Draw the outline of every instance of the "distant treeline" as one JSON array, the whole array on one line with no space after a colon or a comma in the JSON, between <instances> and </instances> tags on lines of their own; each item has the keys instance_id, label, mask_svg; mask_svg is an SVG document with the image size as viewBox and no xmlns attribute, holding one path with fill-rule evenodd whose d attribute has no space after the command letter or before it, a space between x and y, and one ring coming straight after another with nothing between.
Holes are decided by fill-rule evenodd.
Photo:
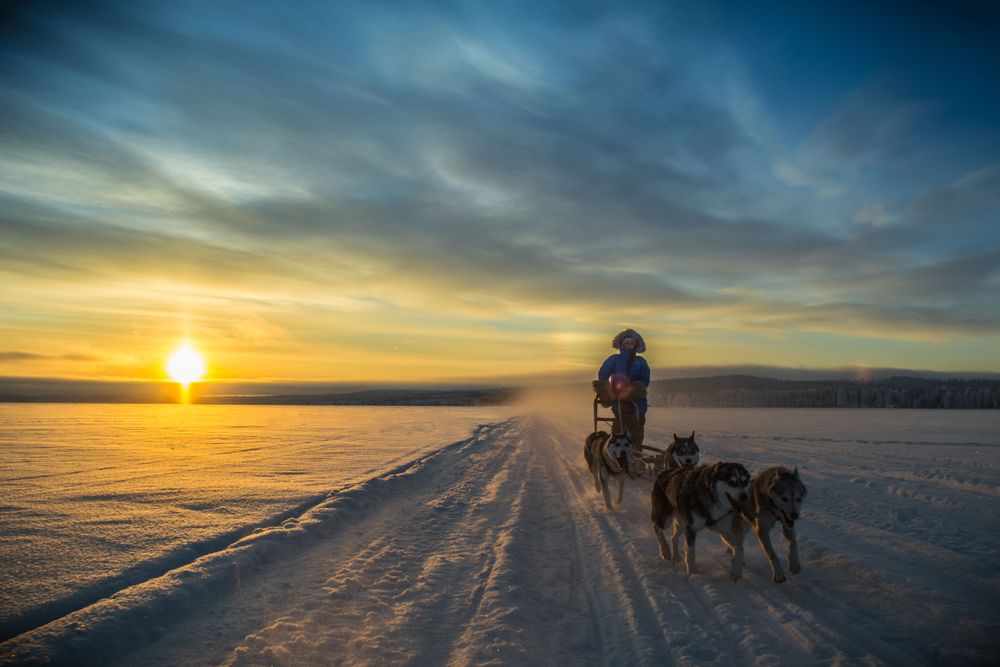
<instances>
[{"instance_id":1,"label":"distant treeline","mask_svg":"<svg viewBox=\"0 0 1000 667\"><path fill-rule=\"evenodd\" d=\"M323 394L243 396L202 396L197 401L202 404L304 405L375 406L478 406L504 405L510 403L516 396L516 390L503 388L474 390L373 390L334 394Z\"/></svg>"},{"instance_id":2,"label":"distant treeline","mask_svg":"<svg viewBox=\"0 0 1000 667\"><path fill-rule=\"evenodd\" d=\"M519 395L518 390L505 388L461 389L395 389L334 392L252 394L215 394L207 392L218 389L214 384L206 383L191 385L189 397L191 402L199 404L262 405L316 405L481 406L510 404ZM0 383L0 402L39 403L177 403L181 399L177 383L161 382L132 383L96 382L84 383L31 381L12 382L5 389Z\"/></svg>"},{"instance_id":3,"label":"distant treeline","mask_svg":"<svg viewBox=\"0 0 1000 667\"><path fill-rule=\"evenodd\" d=\"M654 381L649 389L651 405L666 407L747 407L818 408L905 408L928 409L1000 409L1000 380L942 380L907 377L895 377L874 381L791 381L740 375Z\"/></svg>"}]
</instances>

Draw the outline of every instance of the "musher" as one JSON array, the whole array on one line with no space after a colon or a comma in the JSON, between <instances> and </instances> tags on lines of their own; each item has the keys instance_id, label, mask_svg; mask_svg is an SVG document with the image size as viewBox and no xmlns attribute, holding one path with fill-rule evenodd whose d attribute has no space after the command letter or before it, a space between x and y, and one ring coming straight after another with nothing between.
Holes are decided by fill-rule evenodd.
<instances>
[{"instance_id":1,"label":"musher","mask_svg":"<svg viewBox=\"0 0 1000 667\"><path fill-rule=\"evenodd\" d=\"M615 417L613 428L615 432L621 432L622 426L630 437L636 449L643 444L645 418L648 405L646 393L650 380L650 369L645 359L638 355L647 349L642 337L633 329L626 329L615 336L612 342L612 347L620 351L606 358L598 373L598 382L610 382L611 407Z\"/></svg>"}]
</instances>

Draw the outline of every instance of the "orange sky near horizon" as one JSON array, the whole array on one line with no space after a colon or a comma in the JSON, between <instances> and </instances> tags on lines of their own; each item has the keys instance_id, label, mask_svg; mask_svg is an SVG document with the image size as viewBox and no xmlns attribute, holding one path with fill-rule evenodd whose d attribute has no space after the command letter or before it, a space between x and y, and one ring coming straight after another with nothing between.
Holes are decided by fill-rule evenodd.
<instances>
[{"instance_id":1,"label":"orange sky near horizon","mask_svg":"<svg viewBox=\"0 0 1000 667\"><path fill-rule=\"evenodd\" d=\"M818 368L860 366L993 371L959 354L948 357L949 346L928 335L893 341L891 347L883 338L833 335L837 343L820 354L814 349L817 332L788 332L761 326L741 330L731 317L718 313L712 320L693 311L687 324L683 312L674 311L668 324L648 312L635 312L632 318L611 324L572 318L573 329L559 328L559 323L570 319L565 313L547 318L539 311L521 319L509 312L497 320L484 322L479 307L464 315L458 302L450 312L423 313L417 305L371 303L351 309L343 301L324 305L319 297L308 303L251 304L239 297L226 298L210 285L200 289L188 286L198 297L179 294L152 302L140 287L128 301L118 292L113 309L90 300L86 308L66 302L73 324L67 328L65 313L33 323L23 331L4 326L6 348L45 351L0 357L0 375L105 380L170 380L164 368L168 357L182 340L189 340L207 361L206 381L310 381L387 383L468 381L539 376L590 377L611 350L610 338L627 325L639 329L648 343L646 356L655 371L682 366L729 366L746 364ZM197 310L190 303L209 302Z\"/></svg>"}]
</instances>

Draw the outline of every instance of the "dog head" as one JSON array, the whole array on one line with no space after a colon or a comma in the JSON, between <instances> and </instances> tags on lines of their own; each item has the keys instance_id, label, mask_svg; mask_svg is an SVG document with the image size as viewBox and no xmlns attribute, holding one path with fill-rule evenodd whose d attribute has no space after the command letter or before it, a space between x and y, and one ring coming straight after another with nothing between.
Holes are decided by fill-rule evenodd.
<instances>
[{"instance_id":1,"label":"dog head","mask_svg":"<svg viewBox=\"0 0 1000 667\"><path fill-rule=\"evenodd\" d=\"M617 473L623 470L629 471L629 458L632 452L633 446L632 442L627 433L616 433L612 434L604 446L605 460L611 470Z\"/></svg>"},{"instance_id":2,"label":"dog head","mask_svg":"<svg viewBox=\"0 0 1000 667\"><path fill-rule=\"evenodd\" d=\"M745 467L741 464L733 462L717 462L712 468L712 479L714 480L716 493L726 498L735 510L742 511L749 498L748 491L751 480L751 476Z\"/></svg>"},{"instance_id":3,"label":"dog head","mask_svg":"<svg viewBox=\"0 0 1000 667\"><path fill-rule=\"evenodd\" d=\"M693 468L698 464L700 456L699 448L695 440L695 433L693 430L689 437L678 437L676 433L673 434L673 441L668 447L665 453L667 468Z\"/></svg>"},{"instance_id":4,"label":"dog head","mask_svg":"<svg viewBox=\"0 0 1000 667\"><path fill-rule=\"evenodd\" d=\"M771 502L779 510L781 521L787 525L799 518L801 510L801 504L807 492L805 486L799 476L797 468L790 471L784 468L779 468L776 474L767 488L767 494Z\"/></svg>"}]
</instances>

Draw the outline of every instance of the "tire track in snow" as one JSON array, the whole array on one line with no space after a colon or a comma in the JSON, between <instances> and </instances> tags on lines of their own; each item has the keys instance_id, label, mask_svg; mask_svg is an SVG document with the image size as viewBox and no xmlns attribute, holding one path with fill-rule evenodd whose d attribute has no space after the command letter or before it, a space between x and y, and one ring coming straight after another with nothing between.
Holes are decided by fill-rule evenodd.
<instances>
[{"instance_id":1,"label":"tire track in snow","mask_svg":"<svg viewBox=\"0 0 1000 667\"><path fill-rule=\"evenodd\" d=\"M717 658L718 654L702 626L711 616L692 617L689 609L671 592L657 588L658 578L645 564L649 562L645 546L634 541L637 535L652 534L648 517L650 482L643 480L628 480L622 506L618 505L613 513L608 513L599 494L594 490L582 456L583 437L575 439L560 431L552 440L558 444L556 451L565 485L573 490L573 501L585 526L590 528L591 539L602 547L589 555L607 579L603 588L614 596L613 604L626 611L627 630L619 633L618 642L631 648L614 657L612 662L630 661L642 664L659 664L668 653L679 661L696 660L703 663ZM687 625L681 632L675 627L678 618L683 618ZM655 555L653 564L663 566Z\"/></svg>"},{"instance_id":2,"label":"tire track in snow","mask_svg":"<svg viewBox=\"0 0 1000 667\"><path fill-rule=\"evenodd\" d=\"M630 655L615 649L607 631L608 620L619 611L602 601L595 590L607 588L600 561L593 558L594 551L583 543L579 509L566 492L569 487L559 468L548 427L543 422L533 421L525 440L527 466L519 474L523 475L522 491L513 504L510 524L502 533L506 538L490 588L480 612L467 629L464 645L454 657L452 664L520 664L528 660L533 664L619 664Z\"/></svg>"},{"instance_id":3,"label":"tire track in snow","mask_svg":"<svg viewBox=\"0 0 1000 667\"><path fill-rule=\"evenodd\" d=\"M593 562L585 553L578 519L581 515L571 504L566 494L557 493L557 499L565 514L570 519L566 522L569 529L568 541L571 546L572 563L574 567L570 572L570 578L578 581L586 602L587 610L587 619L592 635L596 641L595 651L600 658L600 664L609 664L606 658L608 642L604 625L599 620L605 614L591 585L594 580L591 574L601 564ZM565 466L560 471L565 488L569 489L573 486L571 477L567 480ZM559 443L554 437L549 440L554 443Z\"/></svg>"},{"instance_id":4,"label":"tire track in snow","mask_svg":"<svg viewBox=\"0 0 1000 667\"><path fill-rule=\"evenodd\" d=\"M435 479L424 480L406 507L395 507L363 530L372 540L359 554L343 560L316 553L302 564L303 569L331 572L321 586L322 596L311 590L302 591L306 603L279 612L273 622L250 635L227 660L227 664L299 664L332 661L341 664L444 662L463 629L464 619L474 612L480 587L468 584L490 576L495 566L494 545L501 527L500 512L507 499L517 494L511 468L520 442L517 425L453 465Z\"/></svg>"},{"instance_id":5,"label":"tire track in snow","mask_svg":"<svg viewBox=\"0 0 1000 667\"><path fill-rule=\"evenodd\" d=\"M141 639L123 638L99 652L80 653L77 648L70 651L77 663L87 656L94 663L132 665L219 664L225 661L236 662L241 656L230 652L244 644L242 653L251 657L263 638L272 643L264 648L275 657L258 661L278 664L343 663L350 631L366 619L364 614L393 606L397 601L384 599L392 583L407 589L406 577L416 578L428 558L418 558L415 573L401 570L407 559L434 553L433 545L412 549L401 536L410 522L417 526L421 517L431 521L437 513L439 527L458 529L456 504L450 513L424 504L447 497L450 487L458 497L487 495L476 488L461 488L479 482L485 486L496 480L488 472L503 469L492 461L508 433L517 430L516 422L511 421L480 427L470 440L447 447L401 468L402 472L382 476L362 485L361 493L347 492L346 504L334 498L335 511L321 527L295 542L295 548L264 552L263 556L239 562L258 563L230 586L214 589L211 595L198 595L198 590L180 589L173 607L183 609L184 615L156 617L165 627L144 629ZM331 603L337 597L331 594L338 573L344 575L343 590L349 605L336 609ZM331 637L325 623L347 627L340 637ZM369 589L368 584L377 580L381 588ZM397 603L402 611L409 604L403 599ZM368 608L361 608L364 600L371 602Z\"/></svg>"}]
</instances>

